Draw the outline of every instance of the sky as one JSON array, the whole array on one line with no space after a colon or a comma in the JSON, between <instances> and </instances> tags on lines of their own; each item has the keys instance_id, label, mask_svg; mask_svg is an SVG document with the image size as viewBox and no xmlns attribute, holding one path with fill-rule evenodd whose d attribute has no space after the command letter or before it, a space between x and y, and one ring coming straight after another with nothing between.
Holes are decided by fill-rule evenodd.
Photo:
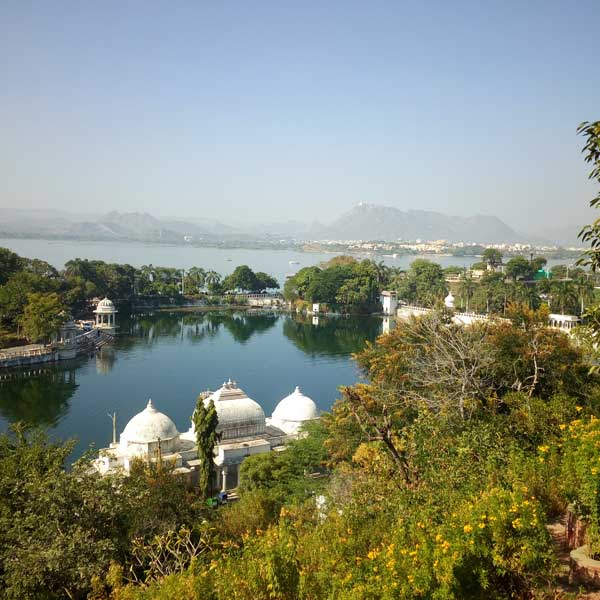
<instances>
[{"instance_id":1,"label":"sky","mask_svg":"<svg viewBox=\"0 0 600 600\"><path fill-rule=\"evenodd\" d=\"M142 211L156 215L241 221L330 220L361 202L463 215L494 214L521 231L539 231L587 222L595 215L587 206L594 194L581 153L583 139L575 134L580 121L600 119L600 63L597 45L600 16L599 0L460 1L263 1L93 2L3 0L0 4L0 207L61 209L75 212Z\"/></svg>"}]
</instances>

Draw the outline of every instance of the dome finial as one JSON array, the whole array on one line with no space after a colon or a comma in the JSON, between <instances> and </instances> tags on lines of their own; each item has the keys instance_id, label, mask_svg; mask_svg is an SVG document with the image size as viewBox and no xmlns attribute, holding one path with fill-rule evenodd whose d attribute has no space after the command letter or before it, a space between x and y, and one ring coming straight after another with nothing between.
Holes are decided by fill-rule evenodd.
<instances>
[{"instance_id":1,"label":"dome finial","mask_svg":"<svg viewBox=\"0 0 600 600\"><path fill-rule=\"evenodd\" d=\"M295 387L295 392L297 393L301 393L300 387L298 386Z\"/></svg>"},{"instance_id":2,"label":"dome finial","mask_svg":"<svg viewBox=\"0 0 600 600\"><path fill-rule=\"evenodd\" d=\"M149 399L146 408L151 410L154 409L154 406L151 399Z\"/></svg>"}]
</instances>

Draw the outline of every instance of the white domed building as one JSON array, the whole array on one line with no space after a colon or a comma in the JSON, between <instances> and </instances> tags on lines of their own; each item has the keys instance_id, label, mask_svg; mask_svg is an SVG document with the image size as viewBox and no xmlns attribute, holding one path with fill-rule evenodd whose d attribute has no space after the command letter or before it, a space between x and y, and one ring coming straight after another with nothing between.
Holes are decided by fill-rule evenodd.
<instances>
[{"instance_id":1,"label":"white domed building","mask_svg":"<svg viewBox=\"0 0 600 600\"><path fill-rule=\"evenodd\" d=\"M234 381L229 380L213 393L207 392L204 401L205 405L214 402L218 418L217 432L220 436L215 451L214 461L217 468L215 488L224 491L238 486L239 466L247 456L268 452L275 449L284 449L286 442L299 437L301 427L306 422L319 418L319 412L314 401L303 394L299 388L279 402L271 418L267 419L261 406L247 395ZM174 465L176 473L187 475L192 483L196 478L195 473L200 463L197 454L195 429L193 423L187 432L179 433L173 421L166 415L158 411L150 400L145 409L133 417L128 423L117 441L113 422L113 441L108 448L103 449L94 464L101 474L122 470L128 474L132 460L164 461Z\"/></svg>"},{"instance_id":2,"label":"white domed building","mask_svg":"<svg viewBox=\"0 0 600 600\"><path fill-rule=\"evenodd\" d=\"M111 300L106 297L99 301L95 310L93 311L96 317L96 321L95 328L100 329L112 334L116 332L116 322L115 318L118 311Z\"/></svg>"},{"instance_id":3,"label":"white domed building","mask_svg":"<svg viewBox=\"0 0 600 600\"><path fill-rule=\"evenodd\" d=\"M150 399L144 410L132 417L122 432L117 443L116 438L115 422L113 420L113 440L109 447L101 450L99 458L93 463L97 470L102 474L119 470L129 473L132 460L141 459L147 461L169 461L179 473L190 473L191 469L186 464L189 459L197 459L197 452L194 444L182 439L173 421L166 415L155 408Z\"/></svg>"},{"instance_id":4,"label":"white domed building","mask_svg":"<svg viewBox=\"0 0 600 600\"><path fill-rule=\"evenodd\" d=\"M281 400L276 407L268 421L269 425L276 427L280 429L289 435L298 435L301 428L305 423L319 418L319 411L314 401L310 398L302 393L298 385L294 392Z\"/></svg>"}]
</instances>

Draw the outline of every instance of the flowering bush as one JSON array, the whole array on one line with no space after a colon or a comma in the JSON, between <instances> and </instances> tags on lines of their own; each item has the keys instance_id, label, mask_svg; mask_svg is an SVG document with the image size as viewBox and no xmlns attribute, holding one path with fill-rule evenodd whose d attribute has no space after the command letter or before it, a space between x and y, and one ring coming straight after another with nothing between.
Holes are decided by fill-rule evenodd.
<instances>
[{"instance_id":1,"label":"flowering bush","mask_svg":"<svg viewBox=\"0 0 600 600\"><path fill-rule=\"evenodd\" d=\"M596 554L600 553L600 500L599 496L600 484L600 420L592 416L588 419L578 419L573 421L568 425L561 426L564 432L564 440L562 444L563 458L563 477L566 488L567 497L573 502L580 517L588 521L589 525L587 532L590 552Z\"/></svg>"}]
</instances>

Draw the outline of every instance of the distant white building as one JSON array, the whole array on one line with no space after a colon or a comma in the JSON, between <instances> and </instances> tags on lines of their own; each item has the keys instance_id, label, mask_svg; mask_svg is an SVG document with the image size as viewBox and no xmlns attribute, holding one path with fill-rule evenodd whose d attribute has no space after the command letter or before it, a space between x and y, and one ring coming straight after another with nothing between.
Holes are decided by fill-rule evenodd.
<instances>
[{"instance_id":1,"label":"distant white building","mask_svg":"<svg viewBox=\"0 0 600 600\"><path fill-rule=\"evenodd\" d=\"M230 380L215 392L207 395L203 402L207 405L213 400L218 418L217 432L221 435L215 450L214 461L218 471L215 486L223 491L238 486L239 466L247 456L268 452L276 448L283 448L287 442L298 437L303 423L319 418L319 412L314 401L301 393L299 388L279 402L270 419L266 418L263 410L257 402L248 397L235 381ZM171 419L156 409L150 400L145 409L131 419L121 434L118 443L115 438L108 448L102 449L94 463L95 468L102 474L121 470L129 474L133 460L160 461L173 465L175 473L186 476L193 482L196 478L200 460L197 455L196 438L193 422L187 432L180 433Z\"/></svg>"},{"instance_id":2,"label":"distant white building","mask_svg":"<svg viewBox=\"0 0 600 600\"><path fill-rule=\"evenodd\" d=\"M580 324L581 320L579 317L573 315L559 314L550 314L548 318L550 327L560 329L568 333L572 331L574 328Z\"/></svg>"},{"instance_id":3,"label":"distant white building","mask_svg":"<svg viewBox=\"0 0 600 600\"><path fill-rule=\"evenodd\" d=\"M392 291L382 291L381 296L381 302L383 309L383 315L391 315L395 316L397 311L398 303L398 297L396 292Z\"/></svg>"}]
</instances>

